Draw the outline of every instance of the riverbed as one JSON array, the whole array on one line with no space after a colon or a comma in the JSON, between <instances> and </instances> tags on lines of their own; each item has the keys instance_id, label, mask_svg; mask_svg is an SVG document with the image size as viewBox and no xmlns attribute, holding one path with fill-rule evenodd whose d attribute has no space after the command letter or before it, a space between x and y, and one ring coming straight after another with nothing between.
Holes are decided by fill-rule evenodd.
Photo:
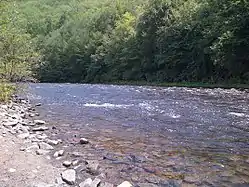
<instances>
[{"instance_id":1,"label":"riverbed","mask_svg":"<svg viewBox=\"0 0 249 187\"><path fill-rule=\"evenodd\" d=\"M134 182L146 182L163 185L170 180L178 181L199 186L229 186L243 184L249 187L249 94L248 90L240 91L233 89L199 89L191 88L133 86L100 85L82 84L28 84L28 98L33 102L42 104L40 111L43 117L58 129L56 136L70 143L76 137L86 137L96 145L86 150L76 150L86 152L86 157L95 157L100 160L106 169L107 177L110 181L127 180Z\"/></svg>"}]
</instances>

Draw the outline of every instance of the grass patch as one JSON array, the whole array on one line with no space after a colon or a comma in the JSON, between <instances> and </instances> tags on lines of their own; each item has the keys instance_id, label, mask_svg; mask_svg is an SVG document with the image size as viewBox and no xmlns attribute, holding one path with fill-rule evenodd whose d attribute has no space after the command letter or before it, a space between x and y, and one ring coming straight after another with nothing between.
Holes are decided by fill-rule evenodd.
<instances>
[{"instance_id":1,"label":"grass patch","mask_svg":"<svg viewBox=\"0 0 249 187\"><path fill-rule=\"evenodd\" d=\"M2 82L0 82L0 102L7 102L12 98L10 97L14 94L15 90L15 86L13 84Z\"/></svg>"}]
</instances>

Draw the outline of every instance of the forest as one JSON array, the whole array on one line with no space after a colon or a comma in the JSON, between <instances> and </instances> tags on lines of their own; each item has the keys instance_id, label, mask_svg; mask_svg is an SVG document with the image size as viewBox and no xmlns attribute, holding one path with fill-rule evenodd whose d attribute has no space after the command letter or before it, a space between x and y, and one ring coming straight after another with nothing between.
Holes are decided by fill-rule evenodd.
<instances>
[{"instance_id":1,"label":"forest","mask_svg":"<svg viewBox=\"0 0 249 187\"><path fill-rule=\"evenodd\" d=\"M159 83L166 82L194 82L223 83L231 84L238 83L249 84L249 0L243 0L116 0L1 0L0 5L0 80L5 81L21 81L35 79L41 82L101 83L124 81L139 81Z\"/></svg>"}]
</instances>

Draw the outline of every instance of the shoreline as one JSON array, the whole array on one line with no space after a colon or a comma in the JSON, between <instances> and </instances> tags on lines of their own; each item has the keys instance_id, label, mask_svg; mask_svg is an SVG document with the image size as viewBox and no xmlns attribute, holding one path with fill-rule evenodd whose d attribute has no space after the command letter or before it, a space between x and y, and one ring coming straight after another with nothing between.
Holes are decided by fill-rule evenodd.
<instances>
[{"instance_id":1,"label":"shoreline","mask_svg":"<svg viewBox=\"0 0 249 187\"><path fill-rule=\"evenodd\" d=\"M171 83L170 82L160 83L152 82L134 81L115 81L111 82L83 82L79 83L75 82L43 82L33 83L36 84L78 84L95 85L93 84L100 85L112 85L131 86L142 86L161 87L177 87L182 88L180 87L189 88L194 88L219 89L217 88L226 89L233 89L244 90L249 89L249 84L239 84L241 83L235 84L215 83L214 84L210 83L194 82L178 82L180 83L175 82Z\"/></svg>"},{"instance_id":2,"label":"shoreline","mask_svg":"<svg viewBox=\"0 0 249 187\"><path fill-rule=\"evenodd\" d=\"M69 152L65 149L70 146L67 143L60 139L53 138L53 131L56 127L42 120L36 110L36 108L42 105L38 103L32 106L27 100L16 97L15 95L8 104L0 103L0 120L1 124L0 129L0 134L1 146L6 147L7 154L0 154L0 158L8 160L3 166L3 172L0 171L0 184L4 186L45 187L61 187L70 186L91 187L95 187L99 186L104 187L112 187L116 186L121 187L132 187L133 185L127 181L122 182L119 186L105 181L105 176L98 160L85 160L80 152ZM93 146L91 142L82 137L75 140L74 144L81 146L83 150L88 146ZM9 153L15 155L15 160L11 161ZM12 180L8 180L5 178L12 178ZM26 178L22 176L28 176Z\"/></svg>"}]
</instances>

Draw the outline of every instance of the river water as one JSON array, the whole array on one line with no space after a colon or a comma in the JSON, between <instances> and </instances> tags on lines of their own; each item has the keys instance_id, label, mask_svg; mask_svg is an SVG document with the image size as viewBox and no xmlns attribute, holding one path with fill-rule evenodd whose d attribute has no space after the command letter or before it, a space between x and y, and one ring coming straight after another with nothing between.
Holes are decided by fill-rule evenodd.
<instances>
[{"instance_id":1,"label":"river water","mask_svg":"<svg viewBox=\"0 0 249 187\"><path fill-rule=\"evenodd\" d=\"M105 163L108 167L107 171L116 170L108 178L125 179L134 182L162 183L170 179L179 180L185 183L200 186L238 186L242 184L249 187L249 92L232 89L227 90L221 89L166 88L160 87L102 85L74 84L29 84L29 99L33 102L42 103L42 112L46 120L62 129L61 136L69 139L76 135L88 138L96 144L95 151L105 158Z\"/></svg>"}]
</instances>

